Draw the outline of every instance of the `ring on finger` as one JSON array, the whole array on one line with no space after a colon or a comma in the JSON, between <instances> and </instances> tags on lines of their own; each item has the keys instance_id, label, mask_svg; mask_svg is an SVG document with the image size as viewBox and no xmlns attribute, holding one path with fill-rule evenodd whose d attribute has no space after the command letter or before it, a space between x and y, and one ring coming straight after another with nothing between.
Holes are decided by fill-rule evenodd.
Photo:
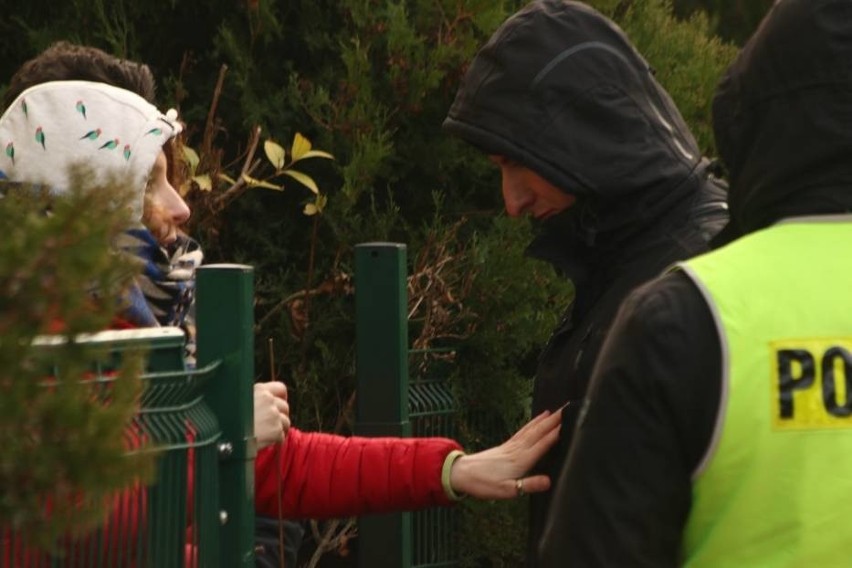
<instances>
[{"instance_id":1,"label":"ring on finger","mask_svg":"<svg viewBox=\"0 0 852 568\"><path fill-rule=\"evenodd\" d=\"M524 497L526 494L524 490L524 482L523 478L516 479L515 486L515 487L517 491L517 497Z\"/></svg>"}]
</instances>

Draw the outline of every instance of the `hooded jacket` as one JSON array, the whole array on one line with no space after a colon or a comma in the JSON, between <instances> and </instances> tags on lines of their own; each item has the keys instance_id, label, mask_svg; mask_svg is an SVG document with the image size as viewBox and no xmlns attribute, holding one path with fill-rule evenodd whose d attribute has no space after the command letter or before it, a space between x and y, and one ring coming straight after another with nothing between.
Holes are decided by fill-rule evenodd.
<instances>
[{"instance_id":1,"label":"hooded jacket","mask_svg":"<svg viewBox=\"0 0 852 568\"><path fill-rule=\"evenodd\" d=\"M655 80L653 70L614 23L584 4L563 0L543 0L529 4L500 27L472 61L443 127L488 154L504 156L528 168L578 200L571 208L541 224L539 235L527 250L530 255L547 261L574 284L575 297L541 355L534 385L533 414L571 402L565 412L560 442L539 466L555 479L568 451L575 422L603 340L621 302L633 288L661 273L668 265L707 250L707 242L726 222L724 186L715 178L669 94ZM532 496L530 545L538 541L550 498L549 494Z\"/></svg>"},{"instance_id":2,"label":"hooded jacket","mask_svg":"<svg viewBox=\"0 0 852 568\"><path fill-rule=\"evenodd\" d=\"M684 273L673 272L637 290L628 297L618 315L594 373L585 415L578 429L574 450L555 485L552 507L542 541L539 560L542 566L679 566L681 543L691 504L692 475L709 449L721 402L721 351L715 322L702 295ZM714 97L713 114L718 149L730 173L730 223L719 237L720 243L759 230L787 217L845 214L852 206L852 73L852 0L779 0L724 75Z\"/></svg>"},{"instance_id":3,"label":"hooded jacket","mask_svg":"<svg viewBox=\"0 0 852 568\"><path fill-rule=\"evenodd\" d=\"M852 3L816 1L813 7L801 2L782 2L764 22L723 77L713 102L714 128L718 148L728 170L733 191L730 196L731 222L725 233L728 239L766 227L784 217L849 212L852 208L852 192L847 190L852 184L852 131L850 120L852 113L852 26L847 25L852 15Z\"/></svg>"}]
</instances>

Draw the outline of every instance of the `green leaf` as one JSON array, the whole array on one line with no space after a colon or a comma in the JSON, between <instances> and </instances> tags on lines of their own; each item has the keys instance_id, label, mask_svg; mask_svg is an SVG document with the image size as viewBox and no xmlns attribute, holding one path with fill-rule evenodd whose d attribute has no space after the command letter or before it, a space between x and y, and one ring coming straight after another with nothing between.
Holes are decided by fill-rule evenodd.
<instances>
[{"instance_id":1,"label":"green leaf","mask_svg":"<svg viewBox=\"0 0 852 568\"><path fill-rule=\"evenodd\" d=\"M319 158L324 158L333 160L335 159L333 155L329 153L323 151L315 150L311 150L306 152L297 159L304 159L316 157ZM294 159L294 162L299 160Z\"/></svg>"},{"instance_id":2,"label":"green leaf","mask_svg":"<svg viewBox=\"0 0 852 568\"><path fill-rule=\"evenodd\" d=\"M284 166L286 158L286 151L282 146L271 140L266 140L264 143L264 151L271 164L278 170L282 169Z\"/></svg>"},{"instance_id":3,"label":"green leaf","mask_svg":"<svg viewBox=\"0 0 852 568\"><path fill-rule=\"evenodd\" d=\"M192 148L188 146L183 146L182 149L185 162L186 161L190 168L191 175L194 175L197 167L200 161L199 155Z\"/></svg>"},{"instance_id":4,"label":"green leaf","mask_svg":"<svg viewBox=\"0 0 852 568\"><path fill-rule=\"evenodd\" d=\"M315 194L319 194L319 190L316 184L313 179L309 176L303 173L293 170L284 170L282 173L291 177L307 187Z\"/></svg>"},{"instance_id":5,"label":"green leaf","mask_svg":"<svg viewBox=\"0 0 852 568\"><path fill-rule=\"evenodd\" d=\"M311 151L312 146L309 140L299 133L297 132L294 137L291 150L293 161L297 161L303 158L305 154Z\"/></svg>"},{"instance_id":6,"label":"green leaf","mask_svg":"<svg viewBox=\"0 0 852 568\"><path fill-rule=\"evenodd\" d=\"M320 213L324 210L327 204L327 196L322 194L318 194L316 200L316 204L317 208Z\"/></svg>"},{"instance_id":7,"label":"green leaf","mask_svg":"<svg viewBox=\"0 0 852 568\"><path fill-rule=\"evenodd\" d=\"M196 183L201 191L205 191L207 192L212 191L212 178L207 174L197 176L192 176L192 181Z\"/></svg>"},{"instance_id":8,"label":"green leaf","mask_svg":"<svg viewBox=\"0 0 852 568\"><path fill-rule=\"evenodd\" d=\"M281 191L284 189L283 185L276 185L266 181L257 179L247 175L248 174L243 174L242 179L247 183L249 187L259 187Z\"/></svg>"},{"instance_id":9,"label":"green leaf","mask_svg":"<svg viewBox=\"0 0 852 568\"><path fill-rule=\"evenodd\" d=\"M315 199L313 203L306 204L303 210L303 213L308 216L311 216L322 213L327 203L327 196L321 194L317 194Z\"/></svg>"}]
</instances>

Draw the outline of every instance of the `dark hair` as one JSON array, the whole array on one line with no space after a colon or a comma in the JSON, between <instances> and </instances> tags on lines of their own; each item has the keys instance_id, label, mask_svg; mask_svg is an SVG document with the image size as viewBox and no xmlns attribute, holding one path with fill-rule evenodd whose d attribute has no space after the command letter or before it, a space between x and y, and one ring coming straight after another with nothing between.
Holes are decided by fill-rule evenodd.
<instances>
[{"instance_id":1,"label":"dark hair","mask_svg":"<svg viewBox=\"0 0 852 568\"><path fill-rule=\"evenodd\" d=\"M4 107L9 107L21 93L32 86L51 81L78 80L100 82L134 92L151 103L155 104L156 86L153 74L148 66L137 62L121 59L97 48L73 44L64 40L53 44L37 56L23 64L12 77L5 95Z\"/></svg>"}]
</instances>

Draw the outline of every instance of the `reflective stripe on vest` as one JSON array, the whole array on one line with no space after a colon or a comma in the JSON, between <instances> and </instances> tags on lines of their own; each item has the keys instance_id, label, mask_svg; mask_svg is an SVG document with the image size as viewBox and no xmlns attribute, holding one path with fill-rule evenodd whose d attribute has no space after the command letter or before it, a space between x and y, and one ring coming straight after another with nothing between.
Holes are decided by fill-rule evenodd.
<instances>
[{"instance_id":1,"label":"reflective stripe on vest","mask_svg":"<svg viewBox=\"0 0 852 568\"><path fill-rule=\"evenodd\" d=\"M792 219L753 234L719 250L679 264L700 289L713 313L722 346L722 397L712 443L693 478L693 501L683 542L683 563L690 567L817 567L852 566L852 335L852 215Z\"/></svg>"}]
</instances>

